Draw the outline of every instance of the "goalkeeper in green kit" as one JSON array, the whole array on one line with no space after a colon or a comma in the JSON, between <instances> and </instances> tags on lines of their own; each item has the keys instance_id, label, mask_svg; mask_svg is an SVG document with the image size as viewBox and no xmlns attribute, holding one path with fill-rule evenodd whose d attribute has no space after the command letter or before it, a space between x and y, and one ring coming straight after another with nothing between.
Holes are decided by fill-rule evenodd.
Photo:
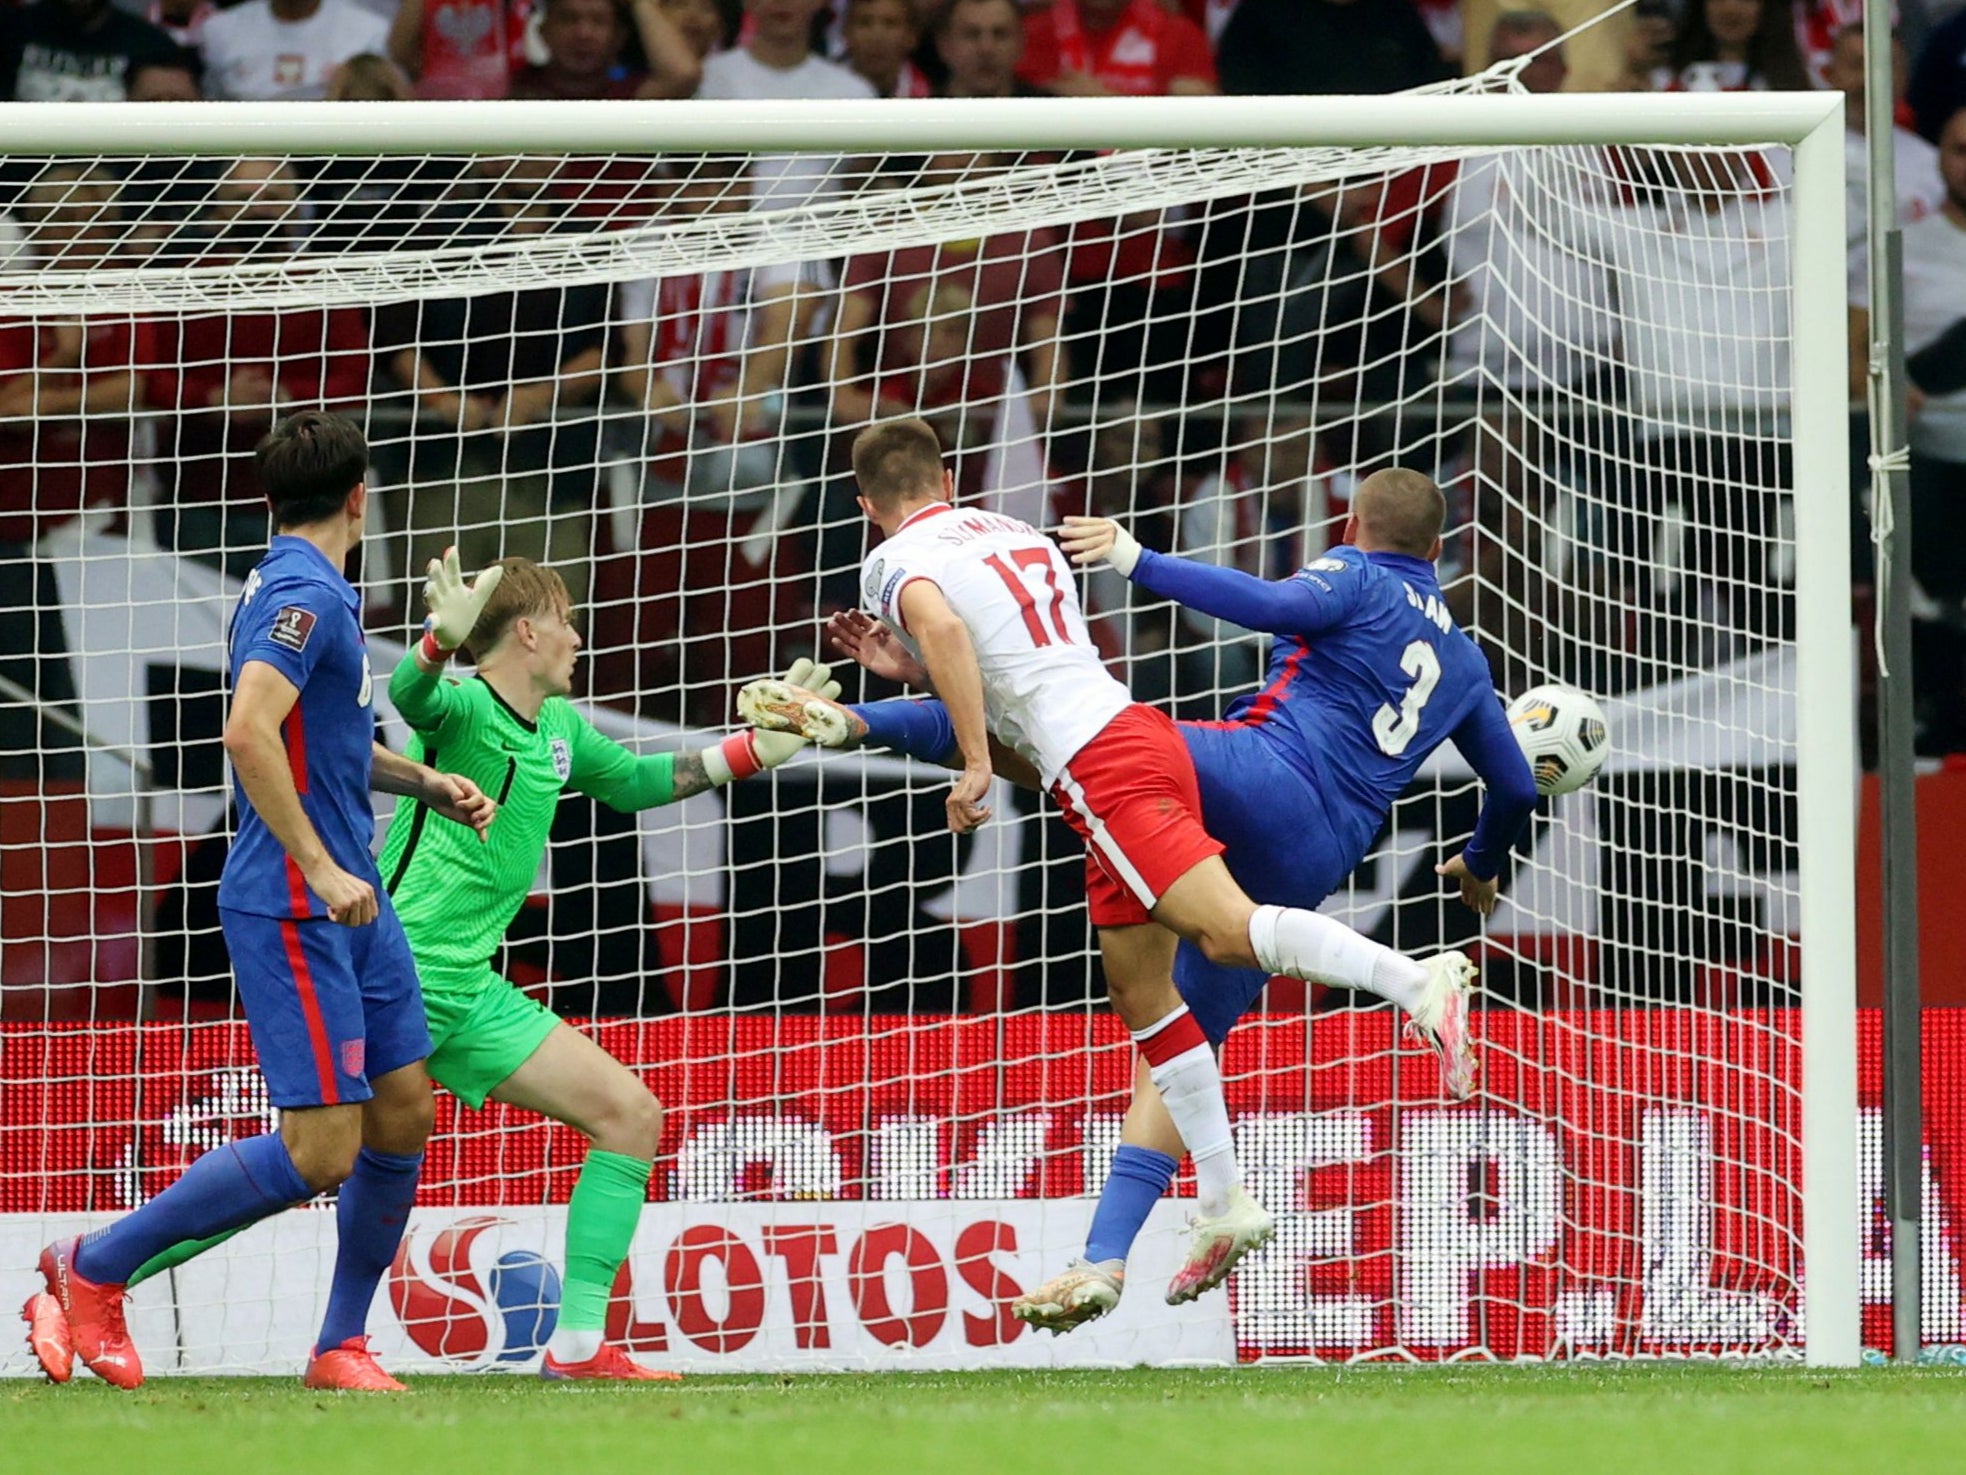
<instances>
[{"instance_id":1,"label":"goalkeeper in green kit","mask_svg":"<svg viewBox=\"0 0 1966 1475\"><path fill-rule=\"evenodd\" d=\"M502 560L466 583L454 548L429 566L427 633L390 677L390 697L413 733L410 755L440 772L471 777L498 800L500 812L485 837L419 803L399 805L386 837L379 868L411 944L434 1045L427 1063L431 1076L474 1110L491 1098L565 1122L592 1143L568 1206L564 1299L540 1372L547 1379L649 1380L675 1377L636 1364L603 1337L608 1298L638 1222L661 1133L663 1108L634 1073L493 971L489 963L532 886L561 794L572 788L625 813L660 806L781 764L805 746L797 736L752 730L695 753L637 756L597 732L566 700L581 642L561 576L522 557ZM444 666L458 648L475 660L474 679L445 678ZM826 683L826 673L805 663L807 682Z\"/></svg>"}]
</instances>

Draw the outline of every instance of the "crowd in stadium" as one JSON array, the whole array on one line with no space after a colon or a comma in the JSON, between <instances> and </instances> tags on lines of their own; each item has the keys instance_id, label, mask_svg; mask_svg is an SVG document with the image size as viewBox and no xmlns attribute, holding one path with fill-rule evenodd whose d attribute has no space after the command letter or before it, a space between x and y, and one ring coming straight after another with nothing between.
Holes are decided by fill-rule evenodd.
<instances>
[{"instance_id":1,"label":"crowd in stadium","mask_svg":"<svg viewBox=\"0 0 1966 1475\"><path fill-rule=\"evenodd\" d=\"M1265 490L1267 524L1233 539L1251 571L1281 573L1315 550L1305 530L1342 505L1349 482L1332 465L1371 469L1379 432L1363 412L1344 447L1320 439L1293 396L1368 405L1489 369L1516 395L1582 389L1652 420L1674 425L1676 386L1691 378L1751 387L1714 425L1585 451L1505 414L1462 444L1458 598L1500 590L1481 611L1505 691L1552 673L1606 692L1783 629L1782 600L1715 591L1776 585L1786 450L1762 427L1781 399L1780 316L1707 341L1730 360L1683 373L1702 304L1772 277L1755 214L1780 207L1766 159L1689 155L1671 182L1705 247L1650 260L1647 277L1573 283L1559 331L1526 331L1469 310L1491 231L1509 209L1503 160L1201 211L892 252L784 272L721 272L618 288L530 287L475 298L60 327L0 325L0 668L55 703L73 696L52 574L34 545L87 504L128 505L135 465L157 480L143 500L158 544L243 577L262 551L267 523L249 452L280 411L367 405L388 538L370 566L370 622L394 634L414 622L419 571L462 527L467 566L510 551L550 560L594 614L591 695L669 722L724 723L732 680L810 645L815 617L849 604L862 533L839 462L845 438L878 413L930 414L974 491L996 428L978 410L1024 384L1067 510L1163 511L1142 536L1179 546L1211 546L1245 490ZM1864 341L1862 51L1857 0L1648 0L1560 42L1599 0L1518 9L1487 0L660 0L153 0L143 17L103 0L0 1L0 100L886 98L1396 92L1534 53L1519 78L1530 91L1842 88L1850 95L1852 343ZM0 202L0 272L140 262L213 265L322 247L373 249L544 234L604 212L619 222L800 202L841 186L846 160L693 161L676 175L496 164L317 167L244 157L197 178L172 165L61 164L8 175ZM1966 751L1966 570L1952 554L1966 528L1966 381L1956 340L1966 285L1966 13L1900 0L1898 195L1904 220L1920 616L1921 742L1929 752ZM1092 582L1089 609L1139 695L1199 716L1255 671L1250 650ZM1603 474L1644 514L1597 527L1601 584L1532 550L1523 519L1552 497L1530 477ZM69 741L9 709L0 763L52 773ZM1609 604L1674 611L1672 626L1610 628L1572 602L1614 586ZM1263 382L1263 413L1200 424L1159 407L1248 394ZM899 183L975 175L991 159L889 159ZM1684 514L1668 588L1651 510L1669 502ZM1647 346L1617 324L1688 314L1695 328ZM498 496L502 523L472 513Z\"/></svg>"}]
</instances>

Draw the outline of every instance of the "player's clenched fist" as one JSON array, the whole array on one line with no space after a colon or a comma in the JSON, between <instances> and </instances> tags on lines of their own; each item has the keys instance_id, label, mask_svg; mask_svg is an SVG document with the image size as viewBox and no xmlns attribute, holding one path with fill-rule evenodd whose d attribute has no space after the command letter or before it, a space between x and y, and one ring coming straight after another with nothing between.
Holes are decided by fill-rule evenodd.
<instances>
[{"instance_id":1,"label":"player's clenched fist","mask_svg":"<svg viewBox=\"0 0 1966 1475\"><path fill-rule=\"evenodd\" d=\"M1075 565L1086 566L1103 560L1124 576L1131 576L1140 556L1141 546L1129 532L1111 519L1071 515L1064 518L1059 534L1060 546Z\"/></svg>"},{"instance_id":2,"label":"player's clenched fist","mask_svg":"<svg viewBox=\"0 0 1966 1475\"><path fill-rule=\"evenodd\" d=\"M305 875L308 885L327 907L329 919L340 925L352 927L364 926L376 920L379 910L373 886L330 861L324 860Z\"/></svg>"},{"instance_id":3,"label":"player's clenched fist","mask_svg":"<svg viewBox=\"0 0 1966 1475\"><path fill-rule=\"evenodd\" d=\"M465 582L456 547L447 548L442 558L429 562L424 597L428 613L423 651L425 657L447 659L449 654L465 644L491 596L503 578L504 569L496 564L482 571L474 582Z\"/></svg>"},{"instance_id":4,"label":"player's clenched fist","mask_svg":"<svg viewBox=\"0 0 1966 1475\"><path fill-rule=\"evenodd\" d=\"M989 766L981 764L967 765L953 786L946 800L950 831L959 835L970 833L979 828L991 818L992 811L981 802L987 791L993 775Z\"/></svg>"}]
</instances>

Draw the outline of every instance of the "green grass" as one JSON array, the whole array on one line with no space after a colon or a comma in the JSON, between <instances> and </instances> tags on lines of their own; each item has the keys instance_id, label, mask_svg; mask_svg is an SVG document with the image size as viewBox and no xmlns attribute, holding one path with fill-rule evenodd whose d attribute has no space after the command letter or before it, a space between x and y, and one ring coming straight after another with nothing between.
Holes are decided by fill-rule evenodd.
<instances>
[{"instance_id":1,"label":"green grass","mask_svg":"<svg viewBox=\"0 0 1966 1475\"><path fill-rule=\"evenodd\" d=\"M670 1475L881 1475L889 1470L947 1475L1040 1471L1158 1475L1329 1471L1352 1475L1536 1475L1701 1475L1705 1472L1916 1472L1966 1469L1966 1371L1943 1368L1822 1373L1791 1369L1656 1365L1639 1367L1263 1369L704 1378L644 1387L549 1386L518 1377L422 1378L400 1397L314 1395L287 1381L158 1379L130 1395L97 1384L0 1386L0 1470L16 1475L56 1469L114 1475L335 1472L339 1475L601 1475L615 1471Z\"/></svg>"}]
</instances>

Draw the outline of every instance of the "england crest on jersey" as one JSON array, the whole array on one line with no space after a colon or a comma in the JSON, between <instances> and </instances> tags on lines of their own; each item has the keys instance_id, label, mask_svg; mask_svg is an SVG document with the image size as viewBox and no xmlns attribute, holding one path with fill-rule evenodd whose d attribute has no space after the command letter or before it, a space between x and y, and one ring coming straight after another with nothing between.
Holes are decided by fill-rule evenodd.
<instances>
[{"instance_id":1,"label":"england crest on jersey","mask_svg":"<svg viewBox=\"0 0 1966 1475\"><path fill-rule=\"evenodd\" d=\"M551 760L556 777L564 783L570 776L571 770L571 759L570 746L565 738L555 737L550 740Z\"/></svg>"}]
</instances>

